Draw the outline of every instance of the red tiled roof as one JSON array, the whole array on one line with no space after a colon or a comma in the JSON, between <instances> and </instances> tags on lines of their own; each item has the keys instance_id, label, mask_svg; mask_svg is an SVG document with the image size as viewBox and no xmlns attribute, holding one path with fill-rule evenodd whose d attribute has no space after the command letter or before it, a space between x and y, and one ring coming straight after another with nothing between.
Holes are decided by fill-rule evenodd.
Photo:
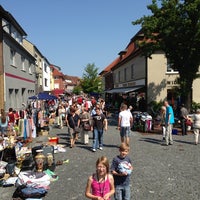
<instances>
[{"instance_id":1,"label":"red tiled roof","mask_svg":"<svg viewBox=\"0 0 200 200\"><path fill-rule=\"evenodd\" d=\"M102 75L106 73L111 71L115 66L129 57L133 52L137 50L135 47L135 45L133 41L130 41L130 42L127 46L125 50L126 51L121 52L119 56L120 57L118 57L109 65L101 72L100 71L100 75Z\"/></svg>"},{"instance_id":2,"label":"red tiled roof","mask_svg":"<svg viewBox=\"0 0 200 200\"><path fill-rule=\"evenodd\" d=\"M64 74L58 70L54 68L53 75L53 76L57 76L64 77Z\"/></svg>"},{"instance_id":3,"label":"red tiled roof","mask_svg":"<svg viewBox=\"0 0 200 200\"><path fill-rule=\"evenodd\" d=\"M64 79L66 80L70 80L72 82L70 83L66 83L69 85L77 85L78 81L79 83L80 78L76 76L74 76L64 75Z\"/></svg>"},{"instance_id":4,"label":"red tiled roof","mask_svg":"<svg viewBox=\"0 0 200 200\"><path fill-rule=\"evenodd\" d=\"M63 94L64 93L64 89L57 89L59 88L52 90L52 94L58 97L58 96Z\"/></svg>"}]
</instances>

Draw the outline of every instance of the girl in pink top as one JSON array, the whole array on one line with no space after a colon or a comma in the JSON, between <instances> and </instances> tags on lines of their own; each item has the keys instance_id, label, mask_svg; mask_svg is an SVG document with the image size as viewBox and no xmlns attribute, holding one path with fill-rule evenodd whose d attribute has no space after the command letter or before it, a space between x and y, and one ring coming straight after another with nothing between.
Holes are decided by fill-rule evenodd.
<instances>
[{"instance_id":1,"label":"girl in pink top","mask_svg":"<svg viewBox=\"0 0 200 200\"><path fill-rule=\"evenodd\" d=\"M104 156L103 156L97 160L96 163L96 173L89 177L87 183L85 194L86 197L93 200L110 200L110 198L114 193L115 192L114 185L114 181L113 177L109 172L109 164L108 159Z\"/></svg>"}]
</instances>

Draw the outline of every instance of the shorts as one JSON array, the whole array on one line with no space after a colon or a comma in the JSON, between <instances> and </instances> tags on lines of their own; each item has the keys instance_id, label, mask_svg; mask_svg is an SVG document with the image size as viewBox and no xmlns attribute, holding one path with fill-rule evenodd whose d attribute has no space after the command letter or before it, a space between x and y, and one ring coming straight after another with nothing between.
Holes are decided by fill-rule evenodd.
<instances>
[{"instance_id":1,"label":"shorts","mask_svg":"<svg viewBox=\"0 0 200 200\"><path fill-rule=\"evenodd\" d=\"M69 127L68 128L68 132L70 135L70 139L71 139L75 138L76 133L75 133L73 128Z\"/></svg>"},{"instance_id":2,"label":"shorts","mask_svg":"<svg viewBox=\"0 0 200 200\"><path fill-rule=\"evenodd\" d=\"M121 127L120 130L120 136L123 137L130 137L130 127Z\"/></svg>"}]
</instances>

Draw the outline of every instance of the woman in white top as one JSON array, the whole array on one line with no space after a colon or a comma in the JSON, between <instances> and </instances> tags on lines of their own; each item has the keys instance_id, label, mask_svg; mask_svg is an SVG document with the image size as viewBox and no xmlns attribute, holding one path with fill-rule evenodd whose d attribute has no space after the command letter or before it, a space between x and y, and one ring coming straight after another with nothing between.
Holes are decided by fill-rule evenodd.
<instances>
[{"instance_id":1,"label":"woman in white top","mask_svg":"<svg viewBox=\"0 0 200 200\"><path fill-rule=\"evenodd\" d=\"M0 131L1 131L0 135L2 135L4 137L6 130L8 126L9 117L7 116L4 110L5 109L1 109L0 125Z\"/></svg>"},{"instance_id":2,"label":"woman in white top","mask_svg":"<svg viewBox=\"0 0 200 200\"><path fill-rule=\"evenodd\" d=\"M194 114L192 118L193 118L193 128L195 140L195 145L199 144L198 143L199 134L200 128L200 109L197 109L196 113Z\"/></svg>"}]
</instances>

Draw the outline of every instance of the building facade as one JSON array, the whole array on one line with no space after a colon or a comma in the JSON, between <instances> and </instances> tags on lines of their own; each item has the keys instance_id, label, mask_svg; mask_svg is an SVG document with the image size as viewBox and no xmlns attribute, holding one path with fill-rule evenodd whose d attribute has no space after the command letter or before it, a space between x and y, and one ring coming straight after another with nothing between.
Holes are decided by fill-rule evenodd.
<instances>
[{"instance_id":1,"label":"building facade","mask_svg":"<svg viewBox=\"0 0 200 200\"><path fill-rule=\"evenodd\" d=\"M116 102L115 99L119 97L119 95L123 96L125 94L130 97L132 95L138 99L142 97L145 98L146 103L145 106L146 106L145 110L148 110L148 106L154 101L158 102L168 99L172 104L176 104L178 100L180 100L179 94L177 92L176 88L177 86L176 79L179 75L178 71L174 71L174 70L170 68L169 64L164 52L160 51L155 52L150 58L143 56L141 50L137 45L137 33L130 41L125 50L121 51L116 59L99 74L103 77L105 88L105 97L110 96L113 101ZM192 100L197 103L200 102L200 94L198 91L198 86L200 83L200 79L196 79L193 83Z\"/></svg>"},{"instance_id":2,"label":"building facade","mask_svg":"<svg viewBox=\"0 0 200 200\"><path fill-rule=\"evenodd\" d=\"M65 82L64 75L61 71L61 68L55 65L51 64L50 66L51 72L52 70L53 85L52 85L53 87L51 92L58 97L59 95L63 95L63 94L65 90Z\"/></svg>"},{"instance_id":3,"label":"building facade","mask_svg":"<svg viewBox=\"0 0 200 200\"><path fill-rule=\"evenodd\" d=\"M36 46L26 39L23 39L23 45L26 50L35 58L35 93L38 94L38 93L43 91L43 56L41 52L40 52Z\"/></svg>"},{"instance_id":4,"label":"building facade","mask_svg":"<svg viewBox=\"0 0 200 200\"><path fill-rule=\"evenodd\" d=\"M35 59L23 46L23 38L27 36L25 32L22 28L10 13L6 11L0 5L0 108L7 110L11 107L15 109L19 109L22 107L22 103L26 103L29 96L34 95L35 93Z\"/></svg>"},{"instance_id":5,"label":"building facade","mask_svg":"<svg viewBox=\"0 0 200 200\"><path fill-rule=\"evenodd\" d=\"M50 64L48 60L46 59L48 58L43 57L43 64L42 73L43 85L42 83L43 87L43 91L48 92L52 91L51 90L51 83L50 85L51 80L49 79L51 79L51 75Z\"/></svg>"}]
</instances>

